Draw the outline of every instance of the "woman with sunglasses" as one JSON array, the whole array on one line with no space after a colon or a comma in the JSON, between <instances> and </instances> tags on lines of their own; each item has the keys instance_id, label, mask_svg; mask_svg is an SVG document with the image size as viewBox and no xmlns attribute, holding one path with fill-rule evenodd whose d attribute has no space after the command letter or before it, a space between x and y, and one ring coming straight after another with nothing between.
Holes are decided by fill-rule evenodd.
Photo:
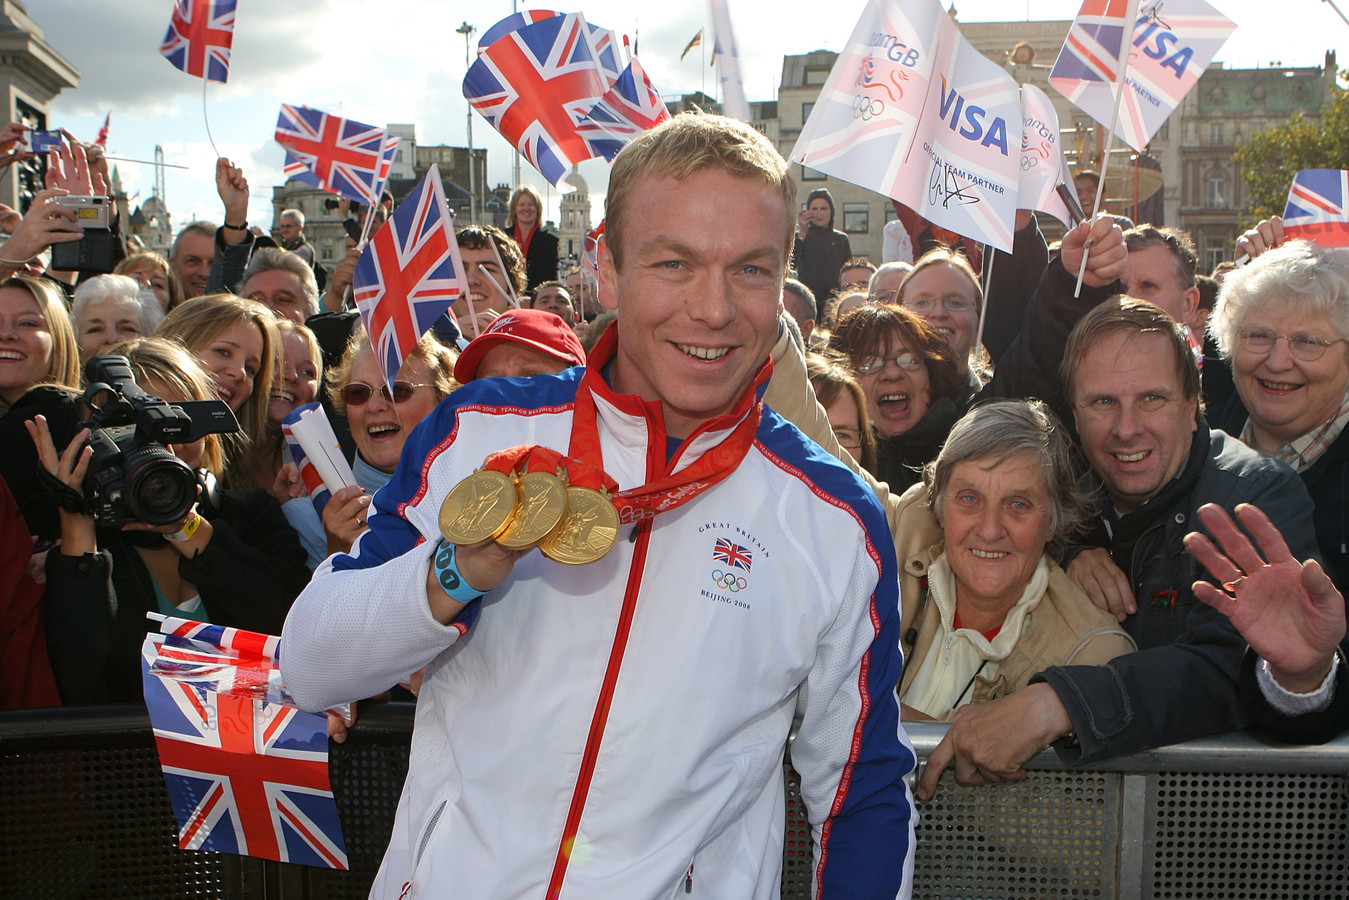
<instances>
[{"instance_id":1,"label":"woman with sunglasses","mask_svg":"<svg viewBox=\"0 0 1349 900\"><path fill-rule=\"evenodd\" d=\"M385 384L381 370L364 330L359 328L350 340L340 362L326 378L331 403L337 412L346 416L358 451L352 467L358 485L337 491L323 512L323 524L328 537L329 553L349 551L352 543L366 528L366 515L373 493L387 482L397 466L407 436L457 385L452 376L457 355L428 334L419 341L396 376L391 392Z\"/></svg>"},{"instance_id":2,"label":"woman with sunglasses","mask_svg":"<svg viewBox=\"0 0 1349 900\"><path fill-rule=\"evenodd\" d=\"M1289 241L1226 276L1208 328L1231 367L1236 394L1210 413L1212 423L1254 448L1288 463L1298 472L1314 501L1313 522L1325 570L1342 590L1349 585L1349 453L1349 321L1349 249L1322 247L1303 241Z\"/></svg>"}]
</instances>

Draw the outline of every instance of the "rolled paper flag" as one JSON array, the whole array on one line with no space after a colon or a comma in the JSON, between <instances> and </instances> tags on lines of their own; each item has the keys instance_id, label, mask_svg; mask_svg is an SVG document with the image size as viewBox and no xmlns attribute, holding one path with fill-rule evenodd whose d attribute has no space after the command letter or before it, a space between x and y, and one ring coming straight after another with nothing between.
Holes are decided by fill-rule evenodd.
<instances>
[{"instance_id":1,"label":"rolled paper flag","mask_svg":"<svg viewBox=\"0 0 1349 900\"><path fill-rule=\"evenodd\" d=\"M320 515L334 492L356 483L351 467L342 453L336 436L320 403L315 402L296 408L283 419L283 431L289 451L296 462L302 479Z\"/></svg>"}]
</instances>

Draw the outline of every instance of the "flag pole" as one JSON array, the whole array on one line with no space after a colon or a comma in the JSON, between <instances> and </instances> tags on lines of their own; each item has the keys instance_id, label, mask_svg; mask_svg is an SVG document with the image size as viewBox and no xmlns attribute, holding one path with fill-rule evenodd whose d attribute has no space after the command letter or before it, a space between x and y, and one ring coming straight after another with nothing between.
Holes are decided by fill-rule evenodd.
<instances>
[{"instance_id":1,"label":"flag pole","mask_svg":"<svg viewBox=\"0 0 1349 900\"><path fill-rule=\"evenodd\" d=\"M1118 121L1120 108L1126 85L1129 49L1132 44L1132 37L1138 9L1138 0L1129 0L1126 11L1125 24L1118 59L1118 75L1115 87L1114 105L1101 165L1100 174L1092 212L1090 218L1094 218L1099 211L1105 187L1107 169L1115 135L1115 129ZM1074 294L1075 299L1079 298L1090 253L1090 239L1083 249L1083 255L1077 276Z\"/></svg>"},{"instance_id":2,"label":"flag pole","mask_svg":"<svg viewBox=\"0 0 1349 900\"><path fill-rule=\"evenodd\" d=\"M987 261L984 274L986 278L983 301L981 305L980 315L976 337L972 350L977 356L982 343L990 296L988 291L991 287L991 278L997 250L989 245L985 244L985 257Z\"/></svg>"}]
</instances>

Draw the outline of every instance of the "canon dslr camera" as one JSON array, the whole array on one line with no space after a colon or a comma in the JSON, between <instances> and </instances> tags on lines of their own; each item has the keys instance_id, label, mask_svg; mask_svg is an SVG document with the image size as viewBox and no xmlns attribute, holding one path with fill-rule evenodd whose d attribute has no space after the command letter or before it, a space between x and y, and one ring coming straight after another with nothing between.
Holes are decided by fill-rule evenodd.
<instances>
[{"instance_id":1,"label":"canon dslr camera","mask_svg":"<svg viewBox=\"0 0 1349 900\"><path fill-rule=\"evenodd\" d=\"M169 403L144 391L136 383L127 358L111 355L92 357L85 366L87 387L83 398L93 411L88 442L93 451L84 485L85 502L99 527L118 527L134 520L156 526L171 525L186 516L196 502L200 480L197 472L176 457L166 445L190 443L210 434L237 432L240 428L230 408L221 400Z\"/></svg>"}]
</instances>

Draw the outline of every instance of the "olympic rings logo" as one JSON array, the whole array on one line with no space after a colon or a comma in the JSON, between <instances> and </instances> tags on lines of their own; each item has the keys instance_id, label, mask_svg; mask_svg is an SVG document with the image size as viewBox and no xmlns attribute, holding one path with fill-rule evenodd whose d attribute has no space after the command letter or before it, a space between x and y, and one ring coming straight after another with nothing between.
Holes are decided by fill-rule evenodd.
<instances>
[{"instance_id":1,"label":"olympic rings logo","mask_svg":"<svg viewBox=\"0 0 1349 900\"><path fill-rule=\"evenodd\" d=\"M747 582L743 577L739 577L728 571L724 572L718 568L712 574L714 585L722 589L733 593L737 593L747 588Z\"/></svg>"},{"instance_id":2,"label":"olympic rings logo","mask_svg":"<svg viewBox=\"0 0 1349 900\"><path fill-rule=\"evenodd\" d=\"M881 115L885 110L885 106L882 101L863 95L856 95L852 107L853 118L859 118L863 121L868 121L872 118Z\"/></svg>"}]
</instances>

